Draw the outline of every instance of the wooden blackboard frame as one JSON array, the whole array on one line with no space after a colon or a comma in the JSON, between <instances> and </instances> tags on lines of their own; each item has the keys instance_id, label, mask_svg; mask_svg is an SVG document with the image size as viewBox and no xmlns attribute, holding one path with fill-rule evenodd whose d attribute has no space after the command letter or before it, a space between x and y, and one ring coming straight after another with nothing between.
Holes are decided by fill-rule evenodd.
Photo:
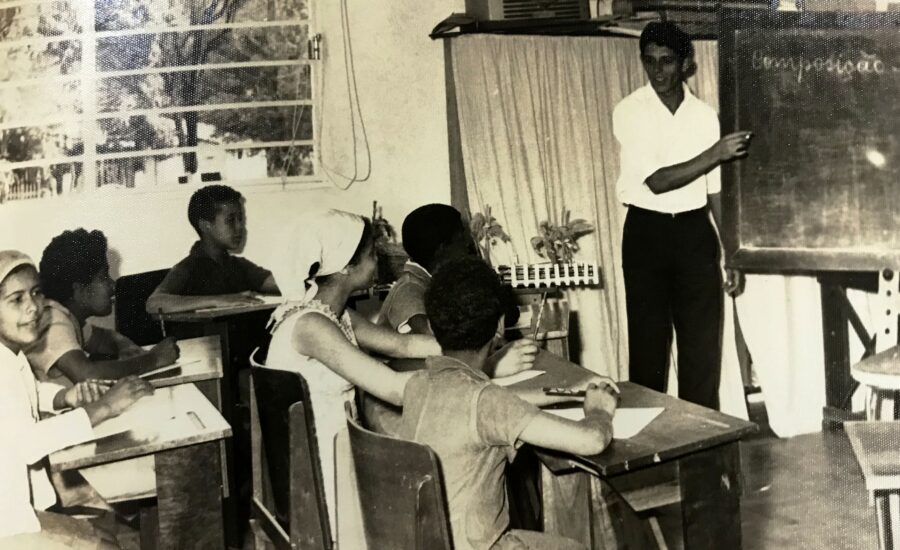
<instances>
[{"instance_id":1,"label":"wooden blackboard frame","mask_svg":"<svg viewBox=\"0 0 900 550\"><path fill-rule=\"evenodd\" d=\"M877 271L885 267L900 268L900 250L868 250L833 248L750 247L741 240L740 225L742 211L740 197L741 176L739 162L722 165L723 241L727 266L754 272L868 271ZM778 12L770 10L744 10L724 9L720 14L719 37L719 68L720 116L723 135L740 130L737 95L738 91L738 80L732 60L737 48L735 33L740 30L779 29L886 29L900 27L900 12Z\"/></svg>"}]
</instances>

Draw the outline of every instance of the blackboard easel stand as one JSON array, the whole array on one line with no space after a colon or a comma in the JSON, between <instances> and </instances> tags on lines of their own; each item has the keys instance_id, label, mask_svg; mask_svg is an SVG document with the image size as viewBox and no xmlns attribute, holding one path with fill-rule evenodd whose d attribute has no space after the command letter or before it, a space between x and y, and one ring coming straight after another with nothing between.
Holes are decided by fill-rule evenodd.
<instances>
[{"instance_id":1,"label":"blackboard easel stand","mask_svg":"<svg viewBox=\"0 0 900 550\"><path fill-rule=\"evenodd\" d=\"M826 404L823 411L823 426L832 427L848 420L859 420L864 416L852 413L851 398L858 386L850 375L850 366L857 361L896 345L898 341L898 315L900 311L900 270L896 265L876 272L822 272L817 276L821 291L826 393ZM873 321L875 332L871 334L847 298L846 290L851 288L872 293L878 292L879 298L878 314ZM864 355L858 359L850 357L849 336L851 328L864 347Z\"/></svg>"}]
</instances>

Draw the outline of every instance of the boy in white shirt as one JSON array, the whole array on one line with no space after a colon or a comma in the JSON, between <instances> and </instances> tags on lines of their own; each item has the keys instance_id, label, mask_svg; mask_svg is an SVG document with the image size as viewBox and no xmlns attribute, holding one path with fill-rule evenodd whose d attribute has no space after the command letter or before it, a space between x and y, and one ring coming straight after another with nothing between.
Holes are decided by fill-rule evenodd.
<instances>
[{"instance_id":1,"label":"boy in white shirt","mask_svg":"<svg viewBox=\"0 0 900 550\"><path fill-rule=\"evenodd\" d=\"M44 301L35 264L22 252L3 250L0 254L0 549L40 548L45 549L73 549L117 548L115 541L95 530L89 523L62 515L43 511L56 503L56 496L49 481L43 459L52 452L93 439L92 426L119 414L138 399L153 392L151 385L137 378L125 379L109 389L93 381L84 382L69 388L49 383L36 383L22 349L38 338L43 328ZM50 412L67 408L74 409L41 421L39 411Z\"/></svg>"}]
</instances>

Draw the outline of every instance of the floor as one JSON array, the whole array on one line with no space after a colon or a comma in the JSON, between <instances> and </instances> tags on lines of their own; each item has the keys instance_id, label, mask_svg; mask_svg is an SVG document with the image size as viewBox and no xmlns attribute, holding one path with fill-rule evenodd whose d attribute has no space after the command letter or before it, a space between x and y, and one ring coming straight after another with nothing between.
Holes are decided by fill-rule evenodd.
<instances>
[{"instance_id":1,"label":"floor","mask_svg":"<svg viewBox=\"0 0 900 550\"><path fill-rule=\"evenodd\" d=\"M761 426L760 433L741 444L742 468L745 477L744 496L742 500L742 526L743 548L747 550L797 549L838 550L846 549L861 550L877 550L877 534L874 509L869 506L862 476L844 431L838 428L787 439L779 439L769 430L762 402L750 405L750 419ZM680 548L680 511L677 506L664 511L660 521L668 546L673 549Z\"/></svg>"}]
</instances>

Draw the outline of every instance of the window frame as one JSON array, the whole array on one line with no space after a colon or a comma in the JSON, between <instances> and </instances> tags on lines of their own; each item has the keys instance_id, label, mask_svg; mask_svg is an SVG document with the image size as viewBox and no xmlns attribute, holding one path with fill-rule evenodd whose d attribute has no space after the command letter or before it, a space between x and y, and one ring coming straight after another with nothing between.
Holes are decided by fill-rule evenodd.
<instances>
[{"instance_id":1,"label":"window frame","mask_svg":"<svg viewBox=\"0 0 900 550\"><path fill-rule=\"evenodd\" d=\"M36 197L24 192L6 201L18 201L55 197L89 197L96 193L182 193L211 182L202 182L203 167L199 166L196 173L171 173L172 180L188 175L188 183L156 181L131 187L101 185L99 174L101 161L124 159L150 159L190 153L241 151L283 147L310 147L314 174L270 176L259 178L228 178L224 172L217 183L229 184L243 191L252 189L269 190L288 187L317 189L328 186L320 160L319 119L322 103L319 85L321 67L320 60L301 55L294 59L274 59L193 64L110 71L101 71L97 65L97 47L100 40L128 36L188 32L297 26L306 28L308 40L315 36L315 0L306 0L307 17L264 21L246 21L192 25L153 26L109 31L96 31L97 4L103 0L90 0L90 9L77 9L78 23L83 32L54 35L37 35L0 42L0 58L4 57L9 48L49 44L58 42L77 41L81 43L81 62L77 73L44 76L0 82L0 89L39 86L46 84L76 82L80 90L81 113L72 112L60 117L18 119L13 122L0 122L0 131L18 128L38 128L70 123L80 124L82 149L80 154L68 156L53 155L16 162L0 159L0 172L12 174L15 169L40 168L46 172L57 166L69 166L72 173L80 163L80 184L58 195L54 192L42 198L43 187L38 187ZM182 112L198 112L228 110L241 111L268 107L293 108L296 115L304 107L310 107L310 139L285 139L269 141L250 140L242 142L170 147L116 152L98 152L101 120ZM287 99L191 105L109 111L100 111L100 100L97 94L98 84L102 79L156 74L223 69L297 66L298 80L308 75L309 99ZM0 2L0 10L29 5L51 4L58 0L10 0ZM74 4L88 4L80 0L67 0Z\"/></svg>"}]
</instances>

